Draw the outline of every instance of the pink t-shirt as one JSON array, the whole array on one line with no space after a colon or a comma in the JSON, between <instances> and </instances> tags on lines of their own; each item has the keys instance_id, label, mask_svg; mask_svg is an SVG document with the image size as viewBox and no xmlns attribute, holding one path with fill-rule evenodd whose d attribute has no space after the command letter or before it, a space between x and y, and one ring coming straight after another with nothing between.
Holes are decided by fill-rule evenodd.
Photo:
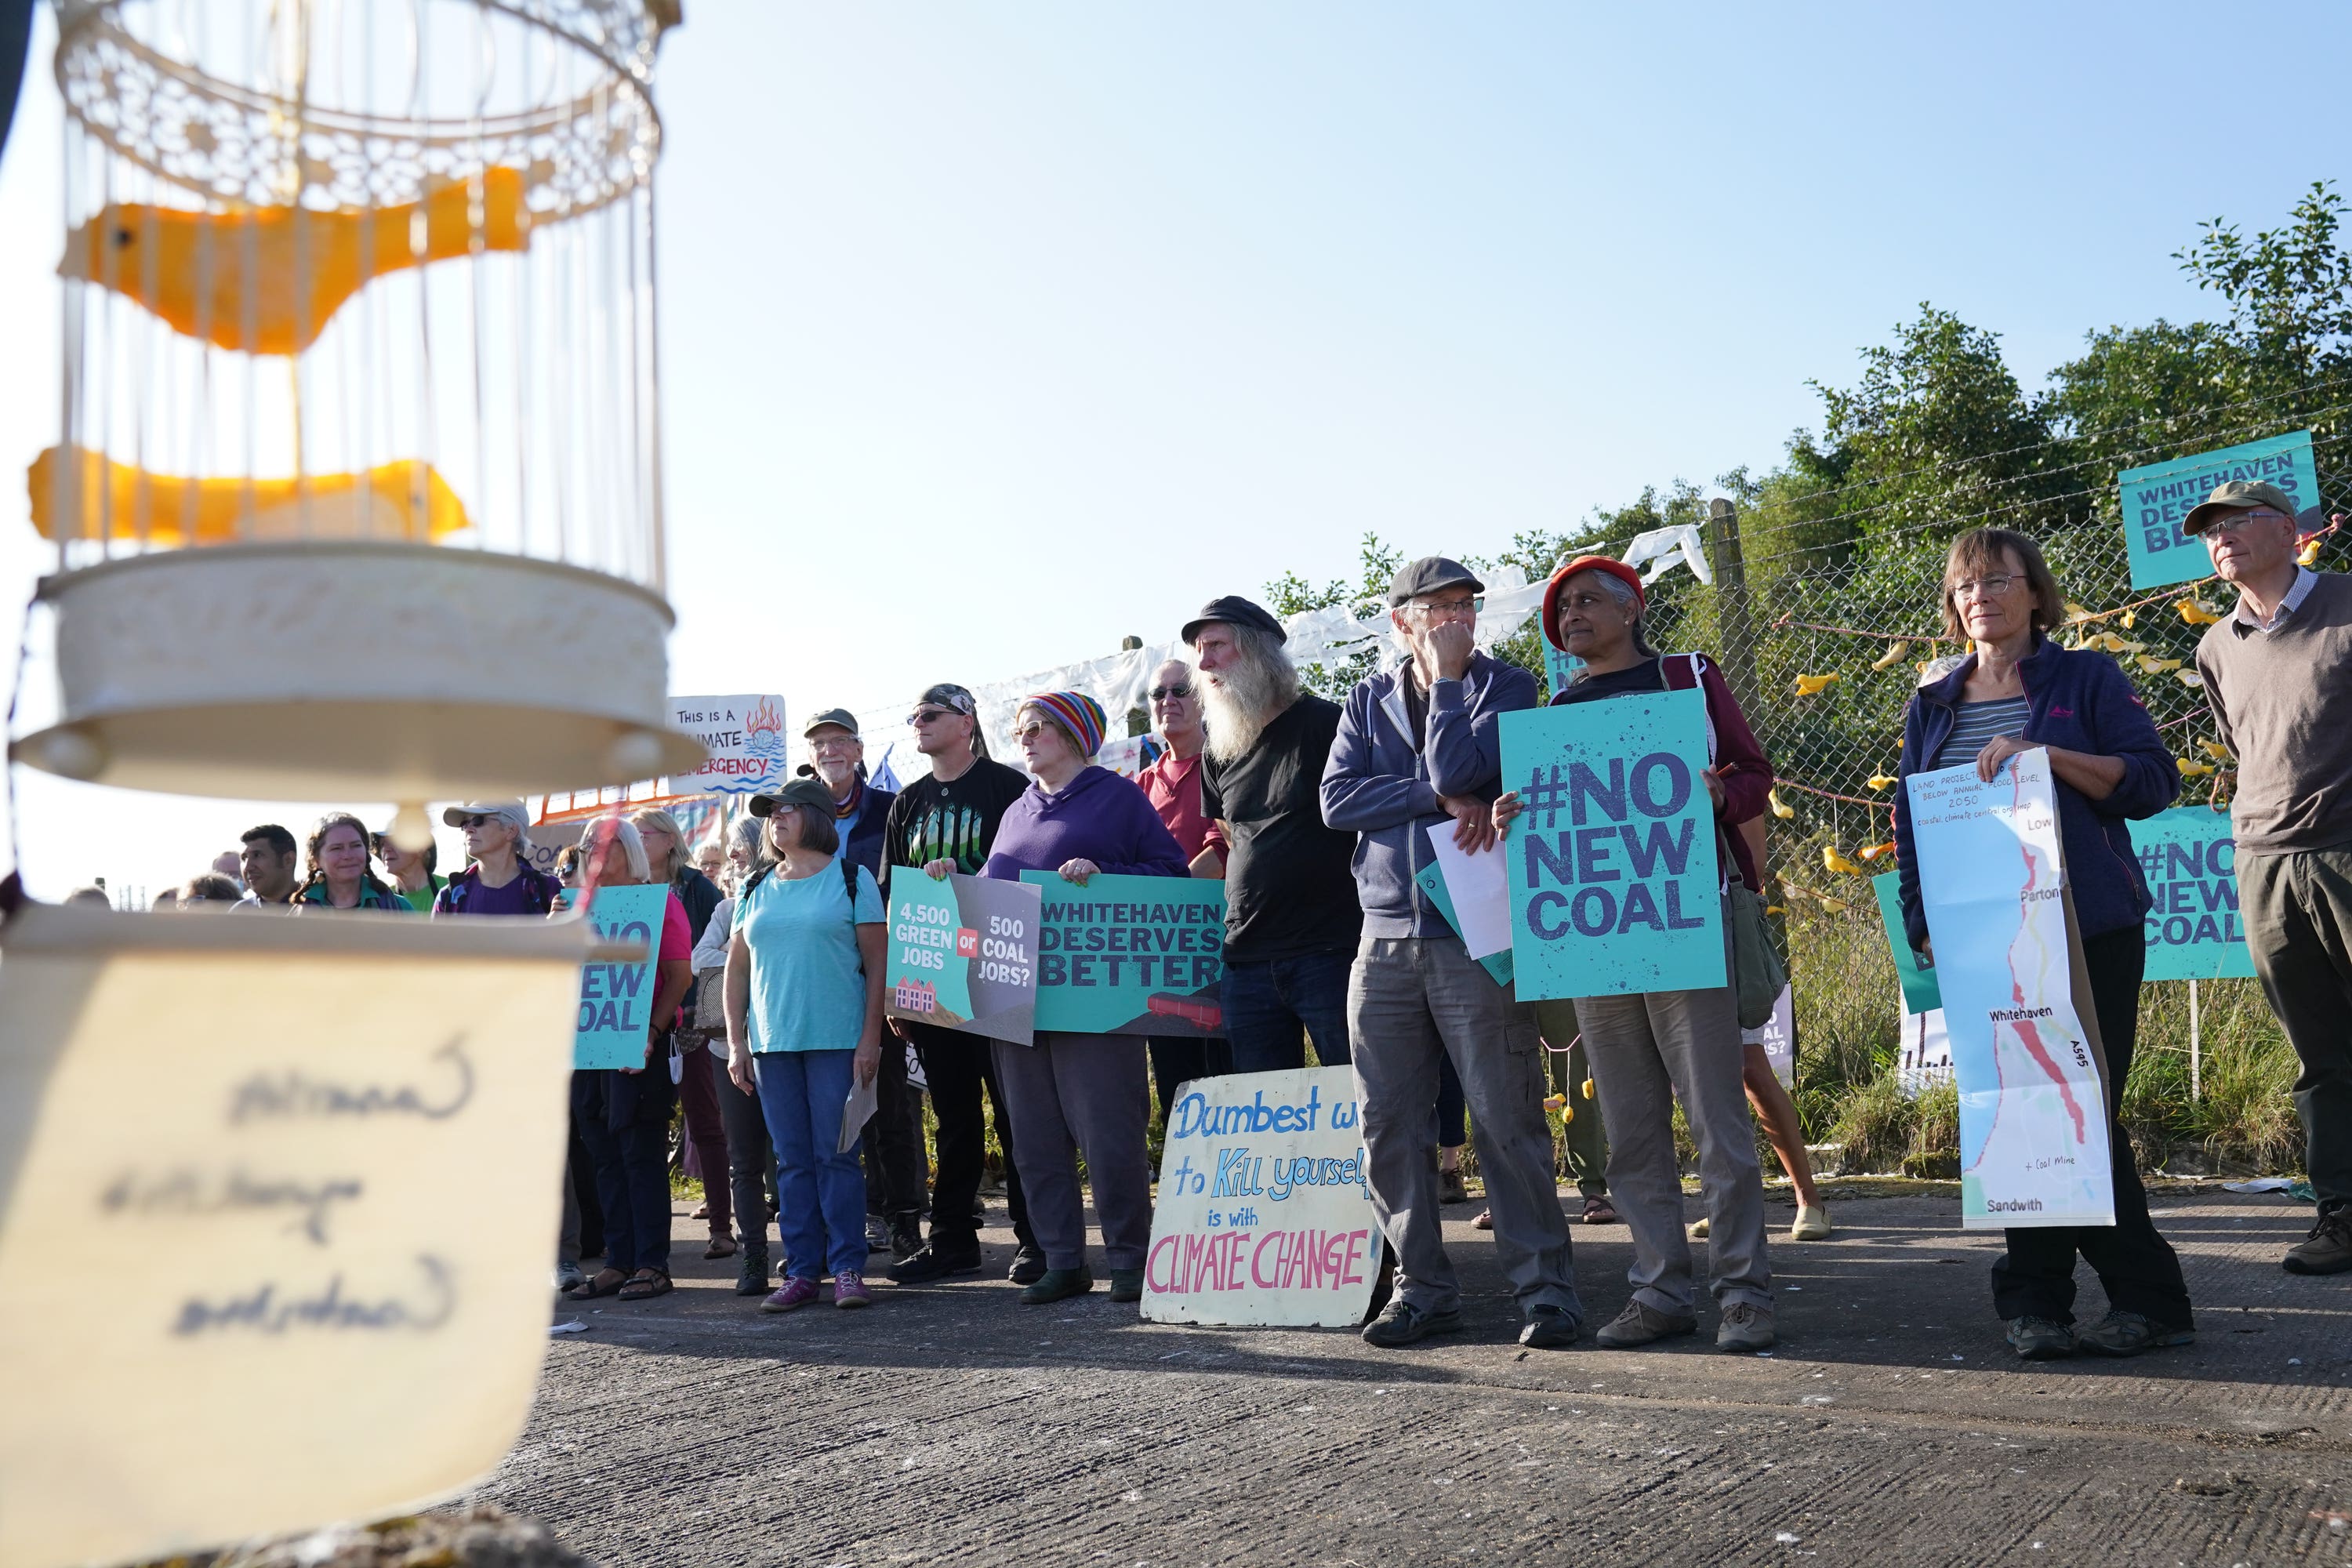
<instances>
[{"instance_id":1,"label":"pink t-shirt","mask_svg":"<svg viewBox=\"0 0 2352 1568\"><path fill-rule=\"evenodd\" d=\"M1189 759L1179 759L1171 750L1138 773L1137 781L1189 860L1197 857L1203 847L1213 848L1222 857L1228 853L1228 845L1216 822L1203 815L1201 778L1202 752Z\"/></svg>"}]
</instances>

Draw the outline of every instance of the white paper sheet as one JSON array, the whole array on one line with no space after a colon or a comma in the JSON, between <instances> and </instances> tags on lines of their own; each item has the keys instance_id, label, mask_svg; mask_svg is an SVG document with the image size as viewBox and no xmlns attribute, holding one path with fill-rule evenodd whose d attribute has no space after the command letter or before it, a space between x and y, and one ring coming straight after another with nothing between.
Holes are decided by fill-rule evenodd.
<instances>
[{"instance_id":1,"label":"white paper sheet","mask_svg":"<svg viewBox=\"0 0 2352 1568\"><path fill-rule=\"evenodd\" d=\"M863 1129L878 1107L878 1069L874 1079L861 1085L856 1080L853 1071L853 1086L845 1101L836 1152L847 1152L857 1146Z\"/></svg>"},{"instance_id":2,"label":"white paper sheet","mask_svg":"<svg viewBox=\"0 0 2352 1568\"><path fill-rule=\"evenodd\" d=\"M1424 829L1453 900L1464 941L1473 960L1483 958L1511 947L1511 921L1504 858L1499 847L1491 847L1475 855L1465 855L1454 843L1454 825L1449 821Z\"/></svg>"}]
</instances>

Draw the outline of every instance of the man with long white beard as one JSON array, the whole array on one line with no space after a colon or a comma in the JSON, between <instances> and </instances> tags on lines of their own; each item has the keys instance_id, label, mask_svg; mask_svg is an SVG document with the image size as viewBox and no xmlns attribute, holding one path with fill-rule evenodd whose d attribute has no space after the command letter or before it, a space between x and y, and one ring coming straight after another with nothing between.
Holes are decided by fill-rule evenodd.
<instances>
[{"instance_id":1,"label":"man with long white beard","mask_svg":"<svg viewBox=\"0 0 2352 1568\"><path fill-rule=\"evenodd\" d=\"M1393 579L1388 601L1405 663L1358 684L1349 695L1320 787L1325 821L1360 836L1354 864L1364 923L1348 999L1368 1183L1383 1235L1397 1255L1394 1298L1361 1335L1372 1345L1394 1349L1462 1326L1458 1279L1442 1245L1433 1116L1443 1058L1450 1058L1465 1091L1486 1186L1496 1253L1524 1318L1521 1344L1561 1349L1577 1340L1583 1313L1574 1285L1569 1231L1558 1195L1552 1141L1543 1114L1540 1041L1531 1011L1478 964L1413 879L1433 858L1427 830L1452 832L1459 847L1476 853L1495 841L1487 813L1500 789L1499 717L1536 706L1534 678L1476 649L1474 631L1484 585L1457 562L1431 556L1406 564Z\"/></svg>"},{"instance_id":2,"label":"man with long white beard","mask_svg":"<svg viewBox=\"0 0 2352 1568\"><path fill-rule=\"evenodd\" d=\"M1207 733L1202 783L1204 815L1222 823L1230 846L1225 871L1227 910L1222 1005L1234 1072L1265 1071L1304 1066L1303 1031L1324 1067L1347 1065L1351 1056L1347 1019L1348 978L1361 924L1350 861L1355 836L1325 826L1318 792L1341 714L1339 705L1301 691L1281 626L1264 607L1230 595L1213 601L1181 633L1193 651Z\"/></svg>"}]
</instances>

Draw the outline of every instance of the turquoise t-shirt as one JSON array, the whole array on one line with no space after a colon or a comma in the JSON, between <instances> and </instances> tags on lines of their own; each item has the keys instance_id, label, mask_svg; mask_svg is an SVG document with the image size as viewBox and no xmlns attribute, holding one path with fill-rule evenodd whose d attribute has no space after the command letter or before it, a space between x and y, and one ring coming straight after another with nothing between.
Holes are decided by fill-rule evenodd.
<instances>
[{"instance_id":1,"label":"turquoise t-shirt","mask_svg":"<svg viewBox=\"0 0 2352 1568\"><path fill-rule=\"evenodd\" d=\"M885 911L874 877L859 868L855 913L837 862L831 862L812 876L792 880L772 870L737 903L733 930L743 936L751 956L750 1021L754 1052L856 1049L864 1030L866 984L856 938L856 925L883 923Z\"/></svg>"}]
</instances>

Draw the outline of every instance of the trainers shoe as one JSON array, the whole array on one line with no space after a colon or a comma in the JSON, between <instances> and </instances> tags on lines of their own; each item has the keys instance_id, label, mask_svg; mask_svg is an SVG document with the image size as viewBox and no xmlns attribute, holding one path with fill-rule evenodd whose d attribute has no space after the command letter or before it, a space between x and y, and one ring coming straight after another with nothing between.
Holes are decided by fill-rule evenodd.
<instances>
[{"instance_id":1,"label":"trainers shoe","mask_svg":"<svg viewBox=\"0 0 2352 1568\"><path fill-rule=\"evenodd\" d=\"M559 1266L553 1273L553 1289L560 1293L567 1293L585 1282L585 1276L577 1264Z\"/></svg>"},{"instance_id":2,"label":"trainers shoe","mask_svg":"<svg viewBox=\"0 0 2352 1568\"><path fill-rule=\"evenodd\" d=\"M816 1279L794 1276L787 1279L782 1286L761 1301L760 1310L764 1312L782 1313L795 1310L817 1300L820 1292Z\"/></svg>"},{"instance_id":3,"label":"trainers shoe","mask_svg":"<svg viewBox=\"0 0 2352 1568\"><path fill-rule=\"evenodd\" d=\"M888 1228L887 1245L895 1262L903 1262L925 1248L919 1220L911 1215L901 1215L891 1220Z\"/></svg>"},{"instance_id":4,"label":"trainers shoe","mask_svg":"<svg viewBox=\"0 0 2352 1568\"><path fill-rule=\"evenodd\" d=\"M890 1223L885 1216L869 1213L866 1217L866 1237L869 1250L879 1250L888 1246L890 1237Z\"/></svg>"},{"instance_id":5,"label":"trainers shoe","mask_svg":"<svg viewBox=\"0 0 2352 1568\"><path fill-rule=\"evenodd\" d=\"M1531 1348L1559 1349L1575 1344L1580 1331L1580 1321L1563 1308L1541 1304L1530 1310L1518 1337L1519 1344Z\"/></svg>"},{"instance_id":6,"label":"trainers shoe","mask_svg":"<svg viewBox=\"0 0 2352 1568\"><path fill-rule=\"evenodd\" d=\"M2307 1239L2288 1251L2282 1264L2288 1272L2309 1275L2326 1275L2352 1270L2352 1204L2340 1205L2319 1216Z\"/></svg>"},{"instance_id":7,"label":"trainers shoe","mask_svg":"<svg viewBox=\"0 0 2352 1568\"><path fill-rule=\"evenodd\" d=\"M1377 1348L1402 1348L1434 1333L1459 1331L1463 1323L1458 1309L1433 1312L1423 1310L1400 1298L1392 1299L1381 1313L1361 1330L1361 1339Z\"/></svg>"},{"instance_id":8,"label":"trainers shoe","mask_svg":"<svg viewBox=\"0 0 2352 1568\"><path fill-rule=\"evenodd\" d=\"M834 1278L834 1304L837 1309L852 1310L868 1307L874 1302L872 1293L860 1274L842 1271Z\"/></svg>"},{"instance_id":9,"label":"trainers shoe","mask_svg":"<svg viewBox=\"0 0 2352 1568\"><path fill-rule=\"evenodd\" d=\"M1140 1302L1144 1290L1144 1270L1139 1269L1112 1269L1109 1274L1108 1300L1118 1303Z\"/></svg>"},{"instance_id":10,"label":"trainers shoe","mask_svg":"<svg viewBox=\"0 0 2352 1568\"><path fill-rule=\"evenodd\" d=\"M1832 1227L1823 1205L1800 1205L1797 1215L1788 1234L1791 1241L1814 1241L1827 1239L1832 1233Z\"/></svg>"},{"instance_id":11,"label":"trainers shoe","mask_svg":"<svg viewBox=\"0 0 2352 1568\"><path fill-rule=\"evenodd\" d=\"M1771 1307L1747 1301L1735 1301L1722 1310L1716 1342L1717 1350L1735 1352L1752 1352L1771 1349L1777 1341Z\"/></svg>"},{"instance_id":12,"label":"trainers shoe","mask_svg":"<svg viewBox=\"0 0 2352 1568\"><path fill-rule=\"evenodd\" d=\"M1708 1237L1710 1231L1710 1225L1708 1217L1703 1216L1688 1225L1686 1232L1688 1238L1694 1240L1703 1240Z\"/></svg>"},{"instance_id":13,"label":"trainers shoe","mask_svg":"<svg viewBox=\"0 0 2352 1568\"><path fill-rule=\"evenodd\" d=\"M1629 1301L1621 1313L1595 1333L1596 1343L1605 1348L1636 1348L1664 1338L1694 1333L1697 1326L1695 1317L1669 1315L1636 1300Z\"/></svg>"},{"instance_id":14,"label":"trainers shoe","mask_svg":"<svg viewBox=\"0 0 2352 1568\"><path fill-rule=\"evenodd\" d=\"M2080 1331L2074 1338L2078 1349L2092 1353L2116 1357L2135 1356L2149 1350L2194 1343L2194 1330L2163 1328L2141 1313L2113 1310L2100 1322Z\"/></svg>"},{"instance_id":15,"label":"trainers shoe","mask_svg":"<svg viewBox=\"0 0 2352 1568\"><path fill-rule=\"evenodd\" d=\"M2075 1353L2077 1347L2075 1333L2071 1327L2040 1317L2021 1316L2010 1321L2005 1337L2021 1360L2037 1361L2066 1358Z\"/></svg>"},{"instance_id":16,"label":"trainers shoe","mask_svg":"<svg viewBox=\"0 0 2352 1568\"><path fill-rule=\"evenodd\" d=\"M1446 1205L1466 1203L1469 1197L1465 1178L1458 1168L1440 1171L1439 1190L1440 1202Z\"/></svg>"},{"instance_id":17,"label":"trainers shoe","mask_svg":"<svg viewBox=\"0 0 2352 1568\"><path fill-rule=\"evenodd\" d=\"M1047 1271L1046 1261L1041 1249L1034 1245L1023 1245L1017 1248L1007 1275L1010 1282L1025 1287L1038 1282Z\"/></svg>"},{"instance_id":18,"label":"trainers shoe","mask_svg":"<svg viewBox=\"0 0 2352 1568\"><path fill-rule=\"evenodd\" d=\"M1086 1294L1093 1289L1094 1279L1089 1270L1082 1265L1072 1268L1047 1268L1040 1278L1022 1289L1018 1300L1024 1305L1050 1304Z\"/></svg>"},{"instance_id":19,"label":"trainers shoe","mask_svg":"<svg viewBox=\"0 0 2352 1568\"><path fill-rule=\"evenodd\" d=\"M908 1285L923 1284L955 1275L977 1273L983 1264L976 1242L969 1252L957 1248L943 1250L936 1241L903 1259L893 1263L885 1269L886 1276L896 1284Z\"/></svg>"},{"instance_id":20,"label":"trainers shoe","mask_svg":"<svg viewBox=\"0 0 2352 1568\"><path fill-rule=\"evenodd\" d=\"M746 1247L740 1256L739 1277L735 1293L740 1297L760 1296L767 1293L771 1262L764 1247Z\"/></svg>"}]
</instances>

